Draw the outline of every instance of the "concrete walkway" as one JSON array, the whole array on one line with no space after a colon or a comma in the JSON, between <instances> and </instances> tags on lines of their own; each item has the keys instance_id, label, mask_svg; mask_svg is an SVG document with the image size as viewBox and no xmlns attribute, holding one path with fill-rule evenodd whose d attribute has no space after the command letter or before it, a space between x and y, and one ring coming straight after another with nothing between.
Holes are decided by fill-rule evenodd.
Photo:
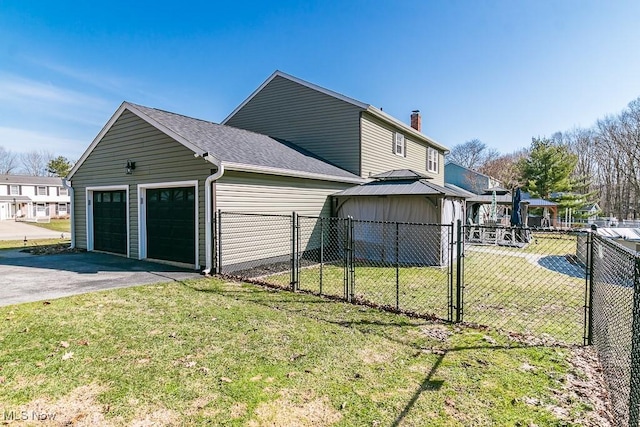
<instances>
[{"instance_id":1,"label":"concrete walkway","mask_svg":"<svg viewBox=\"0 0 640 427\"><path fill-rule=\"evenodd\" d=\"M11 220L0 221L0 240L23 240L26 238L27 240L38 239L50 239L61 238L62 234L66 239L70 238L70 233L63 233L46 229L23 222L18 222Z\"/></svg>"}]
</instances>

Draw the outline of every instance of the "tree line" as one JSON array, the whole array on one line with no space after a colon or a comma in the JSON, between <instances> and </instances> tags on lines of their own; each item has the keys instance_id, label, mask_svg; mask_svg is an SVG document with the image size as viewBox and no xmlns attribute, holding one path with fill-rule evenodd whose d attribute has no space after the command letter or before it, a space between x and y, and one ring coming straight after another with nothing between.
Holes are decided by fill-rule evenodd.
<instances>
[{"instance_id":1,"label":"tree line","mask_svg":"<svg viewBox=\"0 0 640 427\"><path fill-rule=\"evenodd\" d=\"M451 161L498 179L506 188L520 187L538 197L556 201L563 207L577 208L597 202L603 215L610 215L619 218L640 218L640 97L632 101L620 113L604 117L588 128L576 128L563 132L557 132L550 136L532 138L531 146L506 154L502 154L476 139L454 146L447 158Z\"/></svg>"},{"instance_id":2,"label":"tree line","mask_svg":"<svg viewBox=\"0 0 640 427\"><path fill-rule=\"evenodd\" d=\"M5 149L4 147L0 146L0 174L16 174L36 176L52 176L65 177L73 166L73 162L63 156L56 156L52 153L46 150L34 150L22 153L15 153Z\"/></svg>"}]
</instances>

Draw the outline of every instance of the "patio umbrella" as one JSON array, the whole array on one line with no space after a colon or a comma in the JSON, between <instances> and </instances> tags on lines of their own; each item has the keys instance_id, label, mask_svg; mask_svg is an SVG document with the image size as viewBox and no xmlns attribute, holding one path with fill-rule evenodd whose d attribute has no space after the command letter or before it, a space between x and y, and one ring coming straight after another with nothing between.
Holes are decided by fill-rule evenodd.
<instances>
[{"instance_id":1,"label":"patio umbrella","mask_svg":"<svg viewBox=\"0 0 640 427\"><path fill-rule=\"evenodd\" d=\"M496 222L497 220L497 207L496 194L495 189L492 193L492 198L490 210L490 217L491 221Z\"/></svg>"},{"instance_id":2,"label":"patio umbrella","mask_svg":"<svg viewBox=\"0 0 640 427\"><path fill-rule=\"evenodd\" d=\"M521 197L521 191L519 187L517 187L513 197L512 203L511 224L513 226L522 226L522 220L520 207Z\"/></svg>"}]
</instances>

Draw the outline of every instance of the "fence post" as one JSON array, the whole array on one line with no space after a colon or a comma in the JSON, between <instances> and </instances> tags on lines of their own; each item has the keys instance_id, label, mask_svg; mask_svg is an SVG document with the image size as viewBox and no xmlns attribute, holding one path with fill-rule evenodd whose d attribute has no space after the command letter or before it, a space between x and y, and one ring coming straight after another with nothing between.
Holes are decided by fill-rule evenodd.
<instances>
[{"instance_id":1,"label":"fence post","mask_svg":"<svg viewBox=\"0 0 640 427\"><path fill-rule=\"evenodd\" d=\"M223 261L222 260L222 214L221 209L217 209L217 224L216 228L217 236L217 264L216 266L218 274L222 274Z\"/></svg>"},{"instance_id":2,"label":"fence post","mask_svg":"<svg viewBox=\"0 0 640 427\"><path fill-rule=\"evenodd\" d=\"M629 426L638 426L640 422L640 257L634 256L634 286L632 319L632 336L630 362L630 378L629 401Z\"/></svg>"},{"instance_id":3,"label":"fence post","mask_svg":"<svg viewBox=\"0 0 640 427\"><path fill-rule=\"evenodd\" d=\"M456 252L456 313L455 320L457 324L463 320L463 304L462 265L462 260L463 256L462 249L462 222L460 218L457 221Z\"/></svg>"},{"instance_id":4,"label":"fence post","mask_svg":"<svg viewBox=\"0 0 640 427\"><path fill-rule=\"evenodd\" d=\"M343 258L343 269L344 291L344 300L350 301L349 294L350 270L349 255L351 240L349 234L351 217L348 217L343 223L343 245L344 249Z\"/></svg>"},{"instance_id":5,"label":"fence post","mask_svg":"<svg viewBox=\"0 0 640 427\"><path fill-rule=\"evenodd\" d=\"M396 280L396 309L399 310L399 224L400 223L396 222L395 233L395 260Z\"/></svg>"},{"instance_id":6,"label":"fence post","mask_svg":"<svg viewBox=\"0 0 640 427\"><path fill-rule=\"evenodd\" d=\"M298 219L297 214L293 210L291 218L291 253L290 266L291 270L290 277L290 283L292 291L297 291L297 254L297 225Z\"/></svg>"},{"instance_id":7,"label":"fence post","mask_svg":"<svg viewBox=\"0 0 640 427\"><path fill-rule=\"evenodd\" d=\"M349 240L350 244L349 257L348 261L349 263L349 302L352 302L355 296L355 278L354 255L354 226L353 219L350 215L348 222L349 226Z\"/></svg>"},{"instance_id":8,"label":"fence post","mask_svg":"<svg viewBox=\"0 0 640 427\"><path fill-rule=\"evenodd\" d=\"M597 230L597 226L592 223L590 232L587 234L586 251L586 264L585 268L586 272L585 287L585 300L584 323L584 330L583 345L593 345L593 294L594 286L593 287L594 254L595 247L594 240L594 236Z\"/></svg>"},{"instance_id":9,"label":"fence post","mask_svg":"<svg viewBox=\"0 0 640 427\"><path fill-rule=\"evenodd\" d=\"M320 224L320 248L319 261L320 265L319 278L319 292L322 296L323 286L323 275L324 253L324 218L319 218Z\"/></svg>"},{"instance_id":10,"label":"fence post","mask_svg":"<svg viewBox=\"0 0 640 427\"><path fill-rule=\"evenodd\" d=\"M455 260L454 254L455 252L456 242L454 239L454 222L447 226L448 239L449 243L448 248L449 257L448 272L448 321L453 322L454 320L454 278L454 264Z\"/></svg>"}]
</instances>

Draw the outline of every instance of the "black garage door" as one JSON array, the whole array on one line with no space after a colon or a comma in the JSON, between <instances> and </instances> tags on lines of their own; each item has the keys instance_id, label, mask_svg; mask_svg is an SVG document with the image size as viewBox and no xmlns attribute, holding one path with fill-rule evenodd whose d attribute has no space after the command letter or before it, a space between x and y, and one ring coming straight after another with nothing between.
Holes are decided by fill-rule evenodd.
<instances>
[{"instance_id":1,"label":"black garage door","mask_svg":"<svg viewBox=\"0 0 640 427\"><path fill-rule=\"evenodd\" d=\"M124 190L121 191L102 191L93 193L94 249L113 253L126 254L127 250L126 194Z\"/></svg>"},{"instance_id":2,"label":"black garage door","mask_svg":"<svg viewBox=\"0 0 640 427\"><path fill-rule=\"evenodd\" d=\"M195 187L182 187L177 188L148 189L146 193L147 197L146 218L147 238L147 258L165 260L195 264Z\"/></svg>"}]
</instances>

